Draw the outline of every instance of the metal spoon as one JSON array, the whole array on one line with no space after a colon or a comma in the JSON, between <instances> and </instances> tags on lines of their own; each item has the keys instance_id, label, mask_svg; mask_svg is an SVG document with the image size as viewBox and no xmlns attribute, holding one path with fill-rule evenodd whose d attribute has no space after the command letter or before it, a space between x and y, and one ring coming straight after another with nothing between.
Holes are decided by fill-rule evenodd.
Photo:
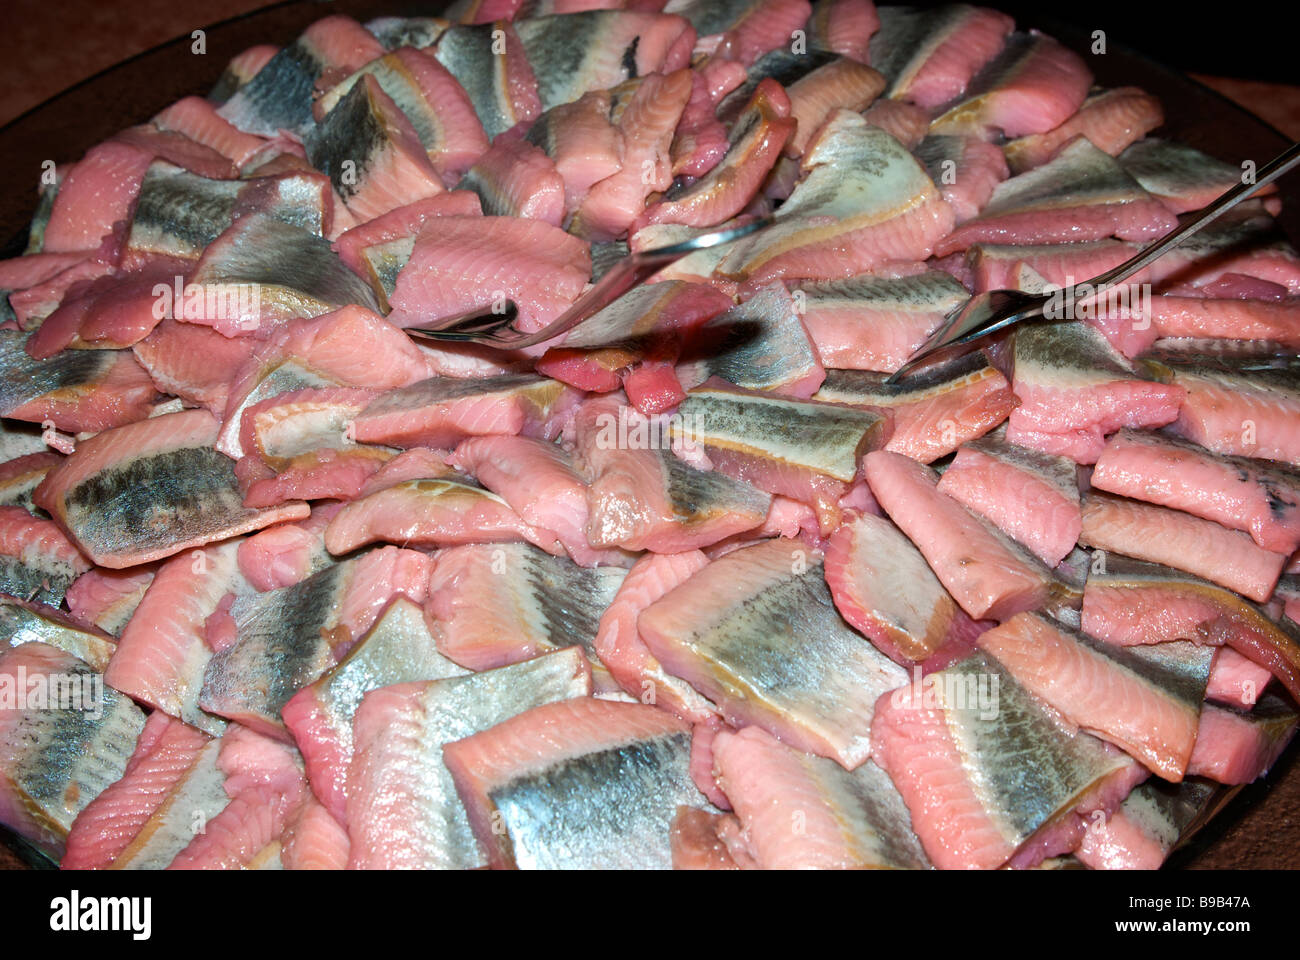
<instances>
[{"instance_id":1,"label":"metal spoon","mask_svg":"<svg viewBox=\"0 0 1300 960\"><path fill-rule=\"evenodd\" d=\"M1259 170L1254 182L1238 184L1204 207L1189 220L1123 263L1086 282L1069 289L1045 294L1034 294L1010 290L995 290L976 294L948 315L944 323L912 357L887 379L885 383L895 383L940 351L949 354L953 348L963 346L1024 321L1042 317L1045 308L1051 301L1091 299L1105 292L1149 265L1241 201L1276 179L1300 163L1300 143L1295 143Z\"/></svg>"}]
</instances>

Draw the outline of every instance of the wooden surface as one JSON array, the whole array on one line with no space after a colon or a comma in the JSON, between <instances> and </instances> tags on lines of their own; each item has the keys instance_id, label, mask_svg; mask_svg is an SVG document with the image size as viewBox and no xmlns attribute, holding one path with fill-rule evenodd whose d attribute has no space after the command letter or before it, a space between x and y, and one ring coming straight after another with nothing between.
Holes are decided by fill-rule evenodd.
<instances>
[{"instance_id":1,"label":"wooden surface","mask_svg":"<svg viewBox=\"0 0 1300 960\"><path fill-rule=\"evenodd\" d=\"M145 119L183 95L206 92L230 57L255 43L287 43L308 23L331 12L347 13L362 19L386 13L427 14L439 4L381 0L341 0L337 3L287 2L206 31L207 53L199 58L190 52L189 31L259 6L258 0L210 0L180 5L171 0L121 0L116 5L94 0L8 0L5 26L0 33L0 122L29 110L59 90L77 84L53 101L0 129L0 178L9 187L0 197L0 245L18 239L31 215L41 160L69 161L118 130ZM1300 866L1300 774L1295 743L1265 782L1249 786L1171 864L1192 868L1287 868ZM1176 137L1232 163L1254 158L1260 165L1285 146L1287 139L1212 92L1133 53L1114 49L1108 56L1087 58L1101 85L1139 85L1162 99L1168 119L1162 135ZM1205 77L1206 83L1266 119L1293 139L1300 139L1300 88ZM1282 217L1291 237L1300 237L1300 184L1294 174L1280 184L1284 196L1292 199ZM1036 24L1085 53L1087 37L1070 37L1070 30L1045 19ZM0 845L0 868L23 866L12 853ZM99 71L134 55L109 76L81 82ZM169 36L183 39L140 54Z\"/></svg>"}]
</instances>

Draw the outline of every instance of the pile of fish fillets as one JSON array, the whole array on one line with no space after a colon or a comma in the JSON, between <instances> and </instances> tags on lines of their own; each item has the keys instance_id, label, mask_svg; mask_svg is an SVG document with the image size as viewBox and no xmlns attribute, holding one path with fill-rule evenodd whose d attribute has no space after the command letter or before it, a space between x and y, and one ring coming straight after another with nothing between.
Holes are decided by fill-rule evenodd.
<instances>
[{"instance_id":1,"label":"pile of fish fillets","mask_svg":"<svg viewBox=\"0 0 1300 960\"><path fill-rule=\"evenodd\" d=\"M1138 88L1097 89L1085 58L987 8L878 8L868 0L680 0L615 3L458 2L443 18L321 19L285 48L257 47L237 56L207 99L189 97L56 169L42 186L26 254L0 262L0 621L0 821L69 868L431 868L1156 867L1240 785L1264 775L1296 732L1300 660L1300 257L1277 230L1278 192L1263 191L1140 275L1128 301L1095 300L891 384L885 381L971 291L1070 284L1118 264L1240 178L1240 168L1160 136L1161 104ZM560 340L519 351L412 340L402 329L513 303L524 332L556 319L620 256L774 214L773 226L666 266Z\"/></svg>"}]
</instances>

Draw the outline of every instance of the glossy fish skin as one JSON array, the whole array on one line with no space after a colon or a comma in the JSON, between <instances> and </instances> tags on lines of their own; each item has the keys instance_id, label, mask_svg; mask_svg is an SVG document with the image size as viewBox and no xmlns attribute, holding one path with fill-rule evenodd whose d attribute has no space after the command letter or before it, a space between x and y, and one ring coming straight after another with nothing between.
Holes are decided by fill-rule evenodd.
<instances>
[{"instance_id":1,"label":"glossy fish skin","mask_svg":"<svg viewBox=\"0 0 1300 960\"><path fill-rule=\"evenodd\" d=\"M651 706L579 698L552 703L517 715L495 727L446 746L443 754L475 832L493 867L528 869L668 869L671 865L670 827L679 805L705 807L706 802L689 774L691 731L684 722Z\"/></svg>"},{"instance_id":2,"label":"glossy fish skin","mask_svg":"<svg viewBox=\"0 0 1300 960\"><path fill-rule=\"evenodd\" d=\"M1197 740L1197 728L1214 650L1188 642L1140 647L1123 647L1102 642L1042 614L1025 612L979 636L977 646L996 659L1026 689L1063 714L1068 721L1121 747L1159 776L1173 783L1182 780Z\"/></svg>"},{"instance_id":3,"label":"glossy fish skin","mask_svg":"<svg viewBox=\"0 0 1300 960\"><path fill-rule=\"evenodd\" d=\"M562 225L565 212L565 182L550 157L541 149L526 140L501 137L477 161L456 185L456 191L471 191L480 198L483 214L490 216L508 216L539 220L558 227Z\"/></svg>"},{"instance_id":4,"label":"glossy fish skin","mask_svg":"<svg viewBox=\"0 0 1300 960\"><path fill-rule=\"evenodd\" d=\"M0 636L4 636L4 646L11 648L26 643L36 642L57 648L83 661L97 671L103 672L116 648L115 640L105 632L82 622L62 611L42 603L22 601L11 596L0 596Z\"/></svg>"},{"instance_id":5,"label":"glossy fish skin","mask_svg":"<svg viewBox=\"0 0 1300 960\"><path fill-rule=\"evenodd\" d=\"M354 720L354 751L348 774L347 822L353 842L349 867L356 869L465 869L483 866L486 861L477 843L451 777L443 763L442 747L498 724L523 711L552 702L589 696L592 689L587 661L579 648L571 647L516 664L463 677L385 687L365 694Z\"/></svg>"},{"instance_id":6,"label":"glossy fish skin","mask_svg":"<svg viewBox=\"0 0 1300 960\"><path fill-rule=\"evenodd\" d=\"M1265 550L1291 555L1300 549L1300 472L1265 460L1224 456L1162 434L1122 430L1109 440L1093 470L1090 483L1096 489L1184 511L1219 523L1230 529L1244 530Z\"/></svg>"},{"instance_id":7,"label":"glossy fish skin","mask_svg":"<svg viewBox=\"0 0 1300 960\"><path fill-rule=\"evenodd\" d=\"M832 535L827 546L824 566L828 588L842 617L893 660L906 667L923 662L941 651L971 644L982 627L968 616L949 595L915 546L888 520L865 512L848 518Z\"/></svg>"},{"instance_id":8,"label":"glossy fish skin","mask_svg":"<svg viewBox=\"0 0 1300 960\"><path fill-rule=\"evenodd\" d=\"M1138 361L1162 380L1187 392L1170 432L1220 454L1277 460L1300 467L1300 435L1293 426L1300 407L1300 363L1264 345L1238 341L1168 340Z\"/></svg>"},{"instance_id":9,"label":"glossy fish skin","mask_svg":"<svg viewBox=\"0 0 1300 960\"><path fill-rule=\"evenodd\" d=\"M1285 555L1267 551L1260 547L1244 532L1227 529L1216 523L1187 513L1090 490L1083 502L1081 544L1150 562L1173 566L1221 584L1262 604L1272 596L1287 559Z\"/></svg>"},{"instance_id":10,"label":"glossy fish skin","mask_svg":"<svg viewBox=\"0 0 1300 960\"><path fill-rule=\"evenodd\" d=\"M206 323L229 337L252 333L295 318L315 317L354 303L375 312L379 308L369 287L343 264L325 239L261 214L250 214L239 219L206 249L190 279L190 284L221 289L254 289L257 295L247 309L232 308L228 296L215 312L209 312L206 305L212 298L205 293L203 315L183 317L186 321Z\"/></svg>"},{"instance_id":11,"label":"glossy fish skin","mask_svg":"<svg viewBox=\"0 0 1300 960\"><path fill-rule=\"evenodd\" d=\"M925 679L922 689L913 687L882 697L873 726L872 758L883 767L907 802L915 829L931 861L940 869L993 869L1007 864L1027 866L1076 846L1091 811L1116 807L1134 780L1146 775L1132 759L1084 732L1067 730L1054 712L1018 684L1013 677L983 653L978 653ZM927 694L936 697L939 709L929 708Z\"/></svg>"},{"instance_id":12,"label":"glossy fish skin","mask_svg":"<svg viewBox=\"0 0 1300 960\"><path fill-rule=\"evenodd\" d=\"M1094 241L1114 236L1124 240L1138 241L1154 239L1174 229L1178 220L1157 200L1151 197L1115 160L1081 136L1062 148L1051 161L999 184L978 217L968 221L934 247L936 256L946 256L977 243L1030 244Z\"/></svg>"},{"instance_id":13,"label":"glossy fish skin","mask_svg":"<svg viewBox=\"0 0 1300 960\"><path fill-rule=\"evenodd\" d=\"M893 433L885 449L928 464L954 451L963 443L982 436L1002 422L1015 407L1016 399L1006 378L981 351L977 351L950 361L936 363L891 385L883 374L851 370L830 370L814 400L889 411L893 418Z\"/></svg>"},{"instance_id":14,"label":"glossy fish skin","mask_svg":"<svg viewBox=\"0 0 1300 960\"><path fill-rule=\"evenodd\" d=\"M20 506L0 506L0 594L51 605L61 605L68 589L78 576L90 569L89 563L59 527L49 520L36 517Z\"/></svg>"},{"instance_id":15,"label":"glossy fish skin","mask_svg":"<svg viewBox=\"0 0 1300 960\"><path fill-rule=\"evenodd\" d=\"M729 128L733 126L751 100L760 83L765 79L772 79L786 89L805 76L837 59L830 51L812 46L805 53L795 53L785 47L778 48L766 53L746 69L746 80L725 95L718 103L716 112L719 119Z\"/></svg>"},{"instance_id":16,"label":"glossy fish skin","mask_svg":"<svg viewBox=\"0 0 1300 960\"><path fill-rule=\"evenodd\" d=\"M863 468L871 490L887 514L916 545L947 590L971 618L1003 621L1022 611L1039 608L1064 598L1061 585L1040 560L978 515L937 489L938 478L934 471L896 452L878 451L865 456Z\"/></svg>"},{"instance_id":17,"label":"glossy fish skin","mask_svg":"<svg viewBox=\"0 0 1300 960\"><path fill-rule=\"evenodd\" d=\"M800 161L805 176L779 210L777 225L734 244L717 268L717 274L755 286L777 278L838 279L864 272L889 261L921 261L927 259L954 224L954 214L917 160L897 140L853 111L837 110L827 120Z\"/></svg>"},{"instance_id":18,"label":"glossy fish skin","mask_svg":"<svg viewBox=\"0 0 1300 960\"><path fill-rule=\"evenodd\" d=\"M812 8L808 0L670 0L664 11L679 14L689 20L699 38L696 51L708 51L712 56L737 61L748 66L767 52L787 46L795 33L806 25L812 13Z\"/></svg>"},{"instance_id":19,"label":"glossy fish skin","mask_svg":"<svg viewBox=\"0 0 1300 960\"><path fill-rule=\"evenodd\" d=\"M553 161L564 183L565 217L570 216L578 209L589 190L597 183L619 172L622 168L622 145L618 132L610 118L613 104L610 91L589 91L576 101L561 105L545 112L529 127L525 139L545 152Z\"/></svg>"},{"instance_id":20,"label":"glossy fish skin","mask_svg":"<svg viewBox=\"0 0 1300 960\"><path fill-rule=\"evenodd\" d=\"M836 611L824 579L821 562L797 542L772 540L727 553L647 608L637 621L641 637L666 670L688 681L717 704L730 724L761 726L797 748L833 759L846 769L858 768L866 758L874 701L882 693L906 683L906 673L845 624Z\"/></svg>"},{"instance_id":21,"label":"glossy fish skin","mask_svg":"<svg viewBox=\"0 0 1300 960\"><path fill-rule=\"evenodd\" d=\"M400 595L391 603L345 657L313 683L299 690L282 708L283 720L302 751L311 788L332 816L341 823L346 823L346 786L348 766L352 755L352 720L366 692L389 685L443 679L467 672L436 652L429 625L419 605Z\"/></svg>"},{"instance_id":22,"label":"glossy fish skin","mask_svg":"<svg viewBox=\"0 0 1300 960\"><path fill-rule=\"evenodd\" d=\"M370 32L348 17L334 16L316 21L295 42L275 53L254 77L236 91L220 108L219 113L240 129L268 137L275 137L281 128L300 134L312 125L311 105L314 89L324 73L332 69L349 73L383 54L385 49Z\"/></svg>"},{"instance_id":23,"label":"glossy fish skin","mask_svg":"<svg viewBox=\"0 0 1300 960\"><path fill-rule=\"evenodd\" d=\"M911 827L908 810L886 774L870 760L850 773L827 759L794 751L757 727L747 727L737 733L721 732L712 747L721 785L736 810L760 869L927 869L930 865ZM804 829L794 833L789 827L802 821Z\"/></svg>"},{"instance_id":24,"label":"glossy fish skin","mask_svg":"<svg viewBox=\"0 0 1300 960\"><path fill-rule=\"evenodd\" d=\"M445 188L410 120L384 91L374 75L363 75L314 129L306 141L307 156L312 165L327 175L347 209L360 221L370 220L404 204L442 193Z\"/></svg>"},{"instance_id":25,"label":"glossy fish skin","mask_svg":"<svg viewBox=\"0 0 1300 960\"><path fill-rule=\"evenodd\" d=\"M594 547L621 547L628 550L652 549L668 554L700 548L762 525L770 506L771 496L748 484L717 473L697 469L680 460L668 447L669 441L650 443L651 421L612 396L589 400L580 406L564 438L574 450L575 463L589 484L587 494L589 513L587 540Z\"/></svg>"},{"instance_id":26,"label":"glossy fish skin","mask_svg":"<svg viewBox=\"0 0 1300 960\"><path fill-rule=\"evenodd\" d=\"M953 209L957 223L961 224L978 216L991 199L998 185L1007 179L1009 172L1006 161L997 147L971 136L929 135L915 148L916 155L925 165L927 173L940 189L945 199Z\"/></svg>"},{"instance_id":27,"label":"glossy fish skin","mask_svg":"<svg viewBox=\"0 0 1300 960\"><path fill-rule=\"evenodd\" d=\"M442 33L433 49L435 58L451 72L468 94L489 140L525 121L531 121L541 114L542 108L537 89L537 82L515 28L506 21L495 21L488 24L451 27ZM505 47L503 52L498 52L497 31L504 35Z\"/></svg>"},{"instance_id":28,"label":"glossy fish skin","mask_svg":"<svg viewBox=\"0 0 1300 960\"><path fill-rule=\"evenodd\" d=\"M672 437L694 448L701 448L715 470L755 484L761 489L808 503L817 511L825 534L837 525L840 511L837 504L857 474L859 458L870 450L882 447L889 433L888 418L876 413L835 405L793 400L737 389L719 380L692 390L677 409L681 424L671 426Z\"/></svg>"},{"instance_id":29,"label":"glossy fish skin","mask_svg":"<svg viewBox=\"0 0 1300 960\"><path fill-rule=\"evenodd\" d=\"M804 305L803 321L825 367L840 369L860 369L892 373L919 349L951 310L966 300L970 293L947 273L929 269L921 273L898 276L864 274L842 280L799 283L796 288Z\"/></svg>"},{"instance_id":30,"label":"glossy fish skin","mask_svg":"<svg viewBox=\"0 0 1300 960\"><path fill-rule=\"evenodd\" d=\"M1082 610L1082 630L1110 642L1125 645L1160 643L1185 639L1216 646L1227 645L1254 662L1269 669L1294 697L1300 689L1300 628L1286 617L1275 621L1257 605L1222 587L1181 571L1108 553L1100 564L1095 557L1089 572Z\"/></svg>"},{"instance_id":31,"label":"glossy fish skin","mask_svg":"<svg viewBox=\"0 0 1300 960\"><path fill-rule=\"evenodd\" d=\"M318 118L330 112L366 74L371 75L407 118L434 168L448 187L488 149L488 138L465 91L445 67L432 57L416 49L404 47L368 64L324 95L314 106Z\"/></svg>"},{"instance_id":32,"label":"glossy fish skin","mask_svg":"<svg viewBox=\"0 0 1300 960\"><path fill-rule=\"evenodd\" d=\"M213 449L219 423L205 410L191 410L142 421L102 433L78 445L77 451L47 477L35 493L35 500L71 534L83 552L99 565L116 568L133 566L282 521L304 518L310 512L304 503L288 503L266 510L245 509L236 485L232 462Z\"/></svg>"},{"instance_id":33,"label":"glossy fish skin","mask_svg":"<svg viewBox=\"0 0 1300 960\"><path fill-rule=\"evenodd\" d=\"M106 430L147 417L157 393L144 371L129 353L122 351L68 351L43 359L34 359L25 350L30 335L12 330L0 331L0 416L37 423L49 420L58 429L76 433Z\"/></svg>"},{"instance_id":34,"label":"glossy fish skin","mask_svg":"<svg viewBox=\"0 0 1300 960\"><path fill-rule=\"evenodd\" d=\"M421 553L386 547L326 567L297 584L266 592L236 597L228 604L223 602L206 624L206 640L215 652L206 668L199 704L206 711L223 716L275 739L288 740L280 712L295 692L319 679L370 628L395 595L405 595L417 603L424 601L431 561Z\"/></svg>"},{"instance_id":35,"label":"glossy fish skin","mask_svg":"<svg viewBox=\"0 0 1300 960\"><path fill-rule=\"evenodd\" d=\"M29 696L34 688L49 689L50 695L67 697L71 708L51 709L29 700L24 708L15 702L0 715L0 821L55 859L61 858L69 829L78 814L105 788L120 779L145 721L144 713L127 697L105 684L95 670L68 652L34 641L0 652L0 673L11 696L20 688ZM82 693L81 707L76 699L77 689Z\"/></svg>"},{"instance_id":36,"label":"glossy fish skin","mask_svg":"<svg viewBox=\"0 0 1300 960\"><path fill-rule=\"evenodd\" d=\"M430 584L428 607L433 619L433 634L440 654L463 667L476 672L518 662L564 646L579 645L591 661L598 689L608 690L615 686L601 664L593 643L600 620L627 573L620 567L581 568L566 558L552 556L529 544L466 545L439 554ZM491 609L485 609L480 598L489 594L495 598Z\"/></svg>"},{"instance_id":37,"label":"glossy fish skin","mask_svg":"<svg viewBox=\"0 0 1300 960\"><path fill-rule=\"evenodd\" d=\"M910 100L927 109L937 107L962 94L972 78L1002 48L1004 39L1014 29L1014 21L1004 14L963 4L953 4L933 11L921 8L887 6L878 12L881 29L871 37L869 61L888 78L887 96Z\"/></svg>"},{"instance_id":38,"label":"glossy fish skin","mask_svg":"<svg viewBox=\"0 0 1300 960\"><path fill-rule=\"evenodd\" d=\"M1214 158L1188 145L1158 138L1146 138L1130 146L1119 155L1119 164L1148 192L1162 201L1173 213L1182 213L1202 207L1233 186L1241 182L1242 168ZM1271 192L1276 188L1270 187L1261 192Z\"/></svg>"},{"instance_id":39,"label":"glossy fish skin","mask_svg":"<svg viewBox=\"0 0 1300 960\"><path fill-rule=\"evenodd\" d=\"M1001 430L964 444L940 480L938 489L955 498L996 525L1019 542L1027 546L1050 568L1062 562L1078 542L1082 524L1076 464L1068 459L1043 453L1007 442Z\"/></svg>"},{"instance_id":40,"label":"glossy fish skin","mask_svg":"<svg viewBox=\"0 0 1300 960\"><path fill-rule=\"evenodd\" d=\"M610 88L651 73L668 73L688 65L696 33L682 17L615 10L590 10L581 12L528 18L515 22L518 37L536 78L542 111L576 100L589 90Z\"/></svg>"},{"instance_id":41,"label":"glossy fish skin","mask_svg":"<svg viewBox=\"0 0 1300 960\"><path fill-rule=\"evenodd\" d=\"M1176 419L1187 392L1182 387L1147 379L1142 368L1129 361L1089 324L1067 321L1025 325L1016 331L1013 347L1014 366L1013 387L1020 404L1010 412L1007 440L1048 453L1067 456L1079 463L1094 463L1104 447L1104 436L1122 427L1160 427Z\"/></svg>"},{"instance_id":42,"label":"glossy fish skin","mask_svg":"<svg viewBox=\"0 0 1300 960\"><path fill-rule=\"evenodd\" d=\"M366 29L371 32L386 50L396 50L407 46L419 49L424 49L436 43L438 39L452 24L450 20L433 17L405 17L387 16L368 21L365 25Z\"/></svg>"},{"instance_id":43,"label":"glossy fish skin","mask_svg":"<svg viewBox=\"0 0 1300 960\"><path fill-rule=\"evenodd\" d=\"M786 149L786 153L791 156L801 155L814 134L835 109L847 109L860 112L866 109L878 98L885 86L885 78L876 70L848 57L841 57L814 70L790 84L787 89L791 104L791 114L799 124Z\"/></svg>"},{"instance_id":44,"label":"glossy fish skin","mask_svg":"<svg viewBox=\"0 0 1300 960\"><path fill-rule=\"evenodd\" d=\"M682 362L677 371L679 379L686 388L697 386L715 375L746 389L768 391L803 399L810 397L823 382L824 370L792 297L781 284L771 284L758 291L754 296L707 321L694 330L683 350Z\"/></svg>"}]
</instances>

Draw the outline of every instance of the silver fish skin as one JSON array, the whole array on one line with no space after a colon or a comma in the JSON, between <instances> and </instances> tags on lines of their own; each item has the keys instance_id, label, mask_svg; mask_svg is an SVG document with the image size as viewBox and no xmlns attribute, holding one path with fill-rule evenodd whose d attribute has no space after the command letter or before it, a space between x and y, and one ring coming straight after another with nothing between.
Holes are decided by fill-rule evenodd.
<instances>
[{"instance_id":1,"label":"silver fish skin","mask_svg":"<svg viewBox=\"0 0 1300 960\"><path fill-rule=\"evenodd\" d=\"M116 352L105 350L65 350L45 360L34 360L27 353L25 347L29 335L20 331L0 330L0 416L5 416L32 401L56 391L74 391L102 380L118 359Z\"/></svg>"},{"instance_id":2,"label":"silver fish skin","mask_svg":"<svg viewBox=\"0 0 1300 960\"><path fill-rule=\"evenodd\" d=\"M45 229L48 224L59 188L62 182L62 178L56 169L56 179L54 183L41 183L38 202L29 226L27 245L23 251L24 255L43 251ZM0 298L7 308L7 295Z\"/></svg>"},{"instance_id":3,"label":"silver fish skin","mask_svg":"<svg viewBox=\"0 0 1300 960\"><path fill-rule=\"evenodd\" d=\"M457 25L449 28L441 36L433 49L434 56L460 83L468 95L490 140L513 127L523 118L517 117L508 84L508 77L512 65L502 62L511 55L493 52L497 41L493 33L503 29L509 37L515 30L507 23L495 22L481 25Z\"/></svg>"},{"instance_id":4,"label":"silver fish skin","mask_svg":"<svg viewBox=\"0 0 1300 960\"><path fill-rule=\"evenodd\" d=\"M765 288L750 299L713 318L698 328L687 347L685 358L677 371L683 386L689 388L700 385L714 375L746 389L767 390L798 385L809 393L819 385L824 375L814 347L798 315L795 303L787 290L778 284Z\"/></svg>"},{"instance_id":5,"label":"silver fish skin","mask_svg":"<svg viewBox=\"0 0 1300 960\"><path fill-rule=\"evenodd\" d=\"M974 10L967 4L951 4L936 9L893 5L876 8L881 27L869 40L869 63L889 80L885 95L895 99L905 94L915 74L937 49L958 30Z\"/></svg>"},{"instance_id":6,"label":"silver fish skin","mask_svg":"<svg viewBox=\"0 0 1300 960\"><path fill-rule=\"evenodd\" d=\"M370 740L358 740L349 773L348 822L357 824L351 865L365 867L448 869L473 869L487 864L442 758L442 747L494 726L533 707L575 697L589 697L592 687L586 657L578 647L570 647L514 664L465 676L379 689L364 698L353 730L359 734L368 729L366 717L373 710L381 725ZM392 795L409 797L410 802L395 808L389 801Z\"/></svg>"},{"instance_id":7,"label":"silver fish skin","mask_svg":"<svg viewBox=\"0 0 1300 960\"><path fill-rule=\"evenodd\" d=\"M93 627L78 624L69 616L43 604L25 603L10 596L0 596L0 636L7 647L16 647L24 643L39 642L62 650L83 661L96 670L103 671L116 648L112 637L105 632Z\"/></svg>"},{"instance_id":8,"label":"silver fish skin","mask_svg":"<svg viewBox=\"0 0 1300 960\"><path fill-rule=\"evenodd\" d=\"M1117 159L1121 167L1148 192L1155 196L1172 197L1203 190L1221 192L1238 183L1242 174L1241 168L1217 159L1187 144L1159 138L1149 137L1133 143L1122 152Z\"/></svg>"},{"instance_id":9,"label":"silver fish skin","mask_svg":"<svg viewBox=\"0 0 1300 960\"><path fill-rule=\"evenodd\" d=\"M121 779L145 721L145 715L130 698L102 683L102 675L72 654L43 643L34 642L0 652L0 693L7 689L5 709L0 710L0 783L4 787L6 803L0 809L5 824L55 859L60 859L69 829L78 814L107 787ZM35 688L41 688L51 698L43 705L31 699ZM16 701L18 678L24 678L26 704ZM60 707L49 708L57 695Z\"/></svg>"},{"instance_id":10,"label":"silver fish skin","mask_svg":"<svg viewBox=\"0 0 1300 960\"><path fill-rule=\"evenodd\" d=\"M159 870L165 868L195 839L195 822L207 824L223 811L230 801L225 789L226 774L217 764L223 741L219 739L214 739L205 745L193 763L133 841L113 862L112 869L139 870Z\"/></svg>"},{"instance_id":11,"label":"silver fish skin","mask_svg":"<svg viewBox=\"0 0 1300 960\"><path fill-rule=\"evenodd\" d=\"M226 98L220 109L221 115L246 132L268 137L275 137L280 129L301 133L312 126L311 107L314 85L327 66L304 37L279 50L250 81L232 90L229 82L223 78L210 96Z\"/></svg>"},{"instance_id":12,"label":"silver fish skin","mask_svg":"<svg viewBox=\"0 0 1300 960\"><path fill-rule=\"evenodd\" d=\"M299 689L315 681L335 663L333 638L339 625L338 614L359 559L355 558L329 566L295 585L235 599L228 612L236 629L236 640L214 653L205 670L199 705L205 711L242 722L272 735L283 729L279 711Z\"/></svg>"},{"instance_id":13,"label":"silver fish skin","mask_svg":"<svg viewBox=\"0 0 1300 960\"><path fill-rule=\"evenodd\" d=\"M1125 170L1115 159L1093 145L1083 137L1064 147L1049 163L1001 182L995 189L988 203L980 212L981 219L1035 211L1050 211L1061 207L1065 196L1070 206L1093 204L1116 204L1149 200L1150 196Z\"/></svg>"},{"instance_id":14,"label":"silver fish skin","mask_svg":"<svg viewBox=\"0 0 1300 960\"><path fill-rule=\"evenodd\" d=\"M1008 442L1006 438L1006 426L1004 424L984 436L968 441L963 445L1031 474L1059 491L1069 499L1075 500L1079 497L1078 468L1075 462L1065 457L1049 454Z\"/></svg>"},{"instance_id":15,"label":"silver fish skin","mask_svg":"<svg viewBox=\"0 0 1300 960\"><path fill-rule=\"evenodd\" d=\"M407 46L422 49L433 45L452 24L451 20L434 17L402 17L388 16L374 19L365 23L364 27L375 36L386 50L391 51Z\"/></svg>"},{"instance_id":16,"label":"silver fish skin","mask_svg":"<svg viewBox=\"0 0 1300 960\"><path fill-rule=\"evenodd\" d=\"M761 81L768 78L774 79L784 87L788 87L813 71L838 59L838 55L817 47L815 43L810 43L806 53L795 53L785 46L765 53L748 68L746 80L720 101L716 112L719 120L730 130L741 115Z\"/></svg>"},{"instance_id":17,"label":"silver fish skin","mask_svg":"<svg viewBox=\"0 0 1300 960\"><path fill-rule=\"evenodd\" d=\"M855 405L884 407L914 403L961 387L966 380L985 377L997 372L983 351L976 351L950 360L933 363L895 383L887 383L887 374L870 371L827 369L825 381L813 396L814 400Z\"/></svg>"}]
</instances>

